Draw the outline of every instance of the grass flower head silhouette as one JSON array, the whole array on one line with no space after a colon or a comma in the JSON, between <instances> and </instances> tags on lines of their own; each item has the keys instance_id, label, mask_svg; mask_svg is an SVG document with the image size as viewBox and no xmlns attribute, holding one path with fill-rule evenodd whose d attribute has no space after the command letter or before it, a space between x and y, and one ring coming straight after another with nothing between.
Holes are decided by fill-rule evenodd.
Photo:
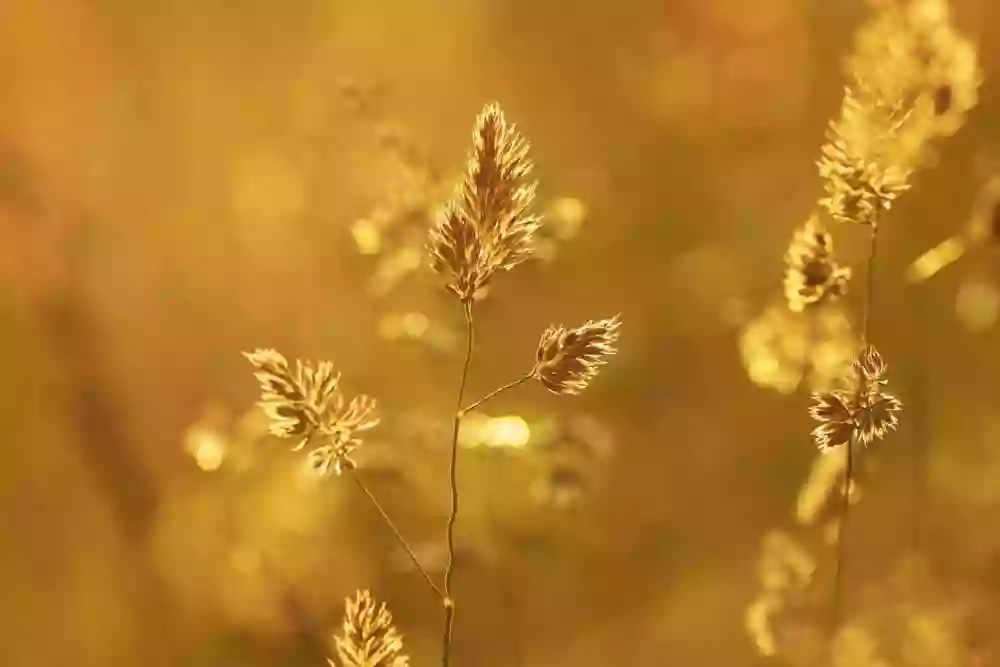
<instances>
[{"instance_id":1,"label":"grass flower head silhouette","mask_svg":"<svg viewBox=\"0 0 1000 667\"><path fill-rule=\"evenodd\" d=\"M811 432L815 442L822 451L857 442L866 446L875 440L884 438L888 432L897 428L899 422L898 415L902 408L902 401L883 389L887 382L883 377L887 368L881 356L874 347L868 346L855 361L860 386L852 390L837 390L813 394L813 404L809 411L810 416L820 424Z\"/></svg>"},{"instance_id":2,"label":"grass flower head silhouette","mask_svg":"<svg viewBox=\"0 0 1000 667\"><path fill-rule=\"evenodd\" d=\"M315 471L324 476L332 469L339 475L355 465L350 455L361 445L360 434L376 426L380 420L375 413L376 403L370 396L362 395L346 400L339 388L340 374L335 372L333 361L312 362L297 360L294 373L285 357L274 349L258 349L244 355L256 369L254 374L261 388L260 404L271 421L270 432L280 437L298 439L292 451L302 450L314 436L319 436L323 442L308 453L308 460Z\"/></svg>"},{"instance_id":3,"label":"grass flower head silhouette","mask_svg":"<svg viewBox=\"0 0 1000 667\"><path fill-rule=\"evenodd\" d=\"M510 269L528 259L534 253L534 236L541 219L529 212L535 197L536 182L529 180L533 165L528 155L529 145L513 124L508 124L500 107L494 103L486 106L477 118L473 135L474 147L468 162L464 179L455 196L445 207L430 233L429 246L432 268L445 278L447 287L464 302L470 302L490 281L497 271Z\"/></svg>"},{"instance_id":4,"label":"grass flower head silhouette","mask_svg":"<svg viewBox=\"0 0 1000 667\"><path fill-rule=\"evenodd\" d=\"M616 343L619 335L620 319L616 317L597 321L588 321L580 326L570 329L560 326L552 326L544 331L539 342L536 354L536 365L531 373L549 390L558 394L576 395L586 388L610 355L616 354Z\"/></svg>"},{"instance_id":5,"label":"grass flower head silhouette","mask_svg":"<svg viewBox=\"0 0 1000 667\"><path fill-rule=\"evenodd\" d=\"M786 269L783 286L786 300L790 309L795 312L802 312L809 306L844 295L852 273L851 269L840 265L834 258L832 237L823 227L816 216L809 218L803 226L796 230L785 256Z\"/></svg>"},{"instance_id":6,"label":"grass flower head silhouette","mask_svg":"<svg viewBox=\"0 0 1000 667\"><path fill-rule=\"evenodd\" d=\"M822 146L818 168L827 194L819 203L833 220L841 222L874 226L881 212L889 210L894 200L909 188L910 167L893 162L892 151L901 125L905 120L905 112L880 104L878 99L863 99L855 89L846 88L839 118L830 123L827 143Z\"/></svg>"},{"instance_id":7,"label":"grass flower head silhouette","mask_svg":"<svg viewBox=\"0 0 1000 667\"><path fill-rule=\"evenodd\" d=\"M367 590L359 590L353 598L348 598L345 603L345 614L343 624L343 635L335 637L334 642L336 651L340 664L328 659L330 667L409 667L409 658L403 654L403 640L394 625L392 616L384 603L376 603Z\"/></svg>"}]
</instances>

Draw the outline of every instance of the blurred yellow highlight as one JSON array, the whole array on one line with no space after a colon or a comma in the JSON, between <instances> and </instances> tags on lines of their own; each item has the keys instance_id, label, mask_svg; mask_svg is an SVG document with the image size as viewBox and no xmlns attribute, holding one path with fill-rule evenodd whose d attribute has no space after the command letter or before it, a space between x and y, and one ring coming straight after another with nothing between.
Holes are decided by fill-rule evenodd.
<instances>
[{"instance_id":1,"label":"blurred yellow highlight","mask_svg":"<svg viewBox=\"0 0 1000 667\"><path fill-rule=\"evenodd\" d=\"M490 448L505 448L520 449L527 446L531 438L531 430L529 425L521 416L511 415L492 417L480 414L470 414L463 420L459 437L459 441L462 446L469 448L485 447Z\"/></svg>"},{"instance_id":2,"label":"blurred yellow highlight","mask_svg":"<svg viewBox=\"0 0 1000 667\"><path fill-rule=\"evenodd\" d=\"M185 437L184 448L194 459L200 469L207 472L215 471L220 468L226 457L227 451L226 440L219 432L214 429L201 426L196 426L189 429Z\"/></svg>"}]
</instances>

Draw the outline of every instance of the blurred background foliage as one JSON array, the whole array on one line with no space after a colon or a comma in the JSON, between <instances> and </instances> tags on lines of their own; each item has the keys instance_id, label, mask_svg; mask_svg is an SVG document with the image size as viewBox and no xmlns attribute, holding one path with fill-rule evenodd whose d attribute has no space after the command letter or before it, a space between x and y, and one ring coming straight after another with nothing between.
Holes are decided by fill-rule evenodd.
<instances>
[{"instance_id":1,"label":"blurred background foliage","mask_svg":"<svg viewBox=\"0 0 1000 667\"><path fill-rule=\"evenodd\" d=\"M416 665L435 664L441 611L355 487L306 477L285 445L266 437L242 350L274 345L290 356L335 358L349 386L379 397L385 418L362 461L373 487L431 569L442 567L448 418L458 369L461 315L419 264L429 217L463 167L474 116L494 98L531 141L549 222L542 260L505 278L479 311L480 346L470 392L478 396L529 368L538 334L548 324L623 313L621 353L580 400L561 400L531 385L496 402L463 433L456 662L461 665L762 664L743 622L756 591L761 538L792 523L795 499L816 455L799 380L761 388L739 340L780 297L784 247L821 192L813 161L842 92L841 59L865 10L860 0L634 0L630 2L313 0L245 1L4 0L0 7L0 368L0 444L0 655L10 666L323 665L301 630L306 621L325 634L339 626L343 597L365 586L390 603ZM936 576L978 591L988 607L1000 593L1000 349L995 317L997 258L963 261L916 287L902 280L907 264L964 225L979 189L1000 167L1000 5L988 0L953 0L955 20L979 45L986 79L978 109L884 226L874 330L908 409L900 432L878 446L878 465L852 518L847 584L860 605L916 551ZM837 241L852 261L862 256L863 233Z\"/></svg>"}]
</instances>

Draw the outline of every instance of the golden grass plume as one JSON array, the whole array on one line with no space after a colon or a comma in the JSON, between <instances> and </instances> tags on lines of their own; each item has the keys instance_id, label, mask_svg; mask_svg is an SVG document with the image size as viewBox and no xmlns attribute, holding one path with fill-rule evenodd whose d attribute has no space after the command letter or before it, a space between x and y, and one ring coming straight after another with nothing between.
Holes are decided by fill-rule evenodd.
<instances>
[{"instance_id":1,"label":"golden grass plume","mask_svg":"<svg viewBox=\"0 0 1000 667\"><path fill-rule=\"evenodd\" d=\"M473 135L474 145L463 180L452 200L447 204L431 230L428 244L433 268L445 278L447 287L465 302L471 301L480 290L487 286L496 272L509 270L529 258L534 252L534 234L540 224L540 218L531 213L537 183L529 179L533 165L528 155L529 145L514 125L507 122L498 104L492 103L486 106L477 118Z\"/></svg>"},{"instance_id":2,"label":"golden grass plume","mask_svg":"<svg viewBox=\"0 0 1000 667\"><path fill-rule=\"evenodd\" d=\"M852 273L851 269L840 265L834 257L832 236L822 225L817 217L812 216L801 227L796 230L785 256L786 270L783 284L786 300L790 309L795 312L802 312L809 306L844 295Z\"/></svg>"},{"instance_id":3,"label":"golden grass plume","mask_svg":"<svg viewBox=\"0 0 1000 667\"><path fill-rule=\"evenodd\" d=\"M366 395L360 395L347 400L339 388L340 374L335 371L333 361L316 362L297 360L293 371L286 358L274 349L257 349L244 355L256 369L254 374L261 388L260 405L270 419L270 432L278 437L298 439L292 450L301 450L317 435L322 442L308 453L310 465L321 475L326 475L332 469L338 474L355 466L350 454L362 444L360 434L376 426L380 420L376 414L376 400Z\"/></svg>"},{"instance_id":4,"label":"golden grass plume","mask_svg":"<svg viewBox=\"0 0 1000 667\"><path fill-rule=\"evenodd\" d=\"M403 652L403 644L402 637L395 627L392 616L384 603L376 603L368 590L359 590L353 598L347 598L345 602L345 613L343 623L343 634L334 638L334 645L340 664L328 658L328 662L332 667L409 667L409 658Z\"/></svg>"},{"instance_id":5,"label":"golden grass plume","mask_svg":"<svg viewBox=\"0 0 1000 667\"><path fill-rule=\"evenodd\" d=\"M611 318L595 321L588 321L577 327L570 329L560 326L551 326L544 331L540 339L536 354L536 365L531 373L549 390L558 394L577 395L587 387L610 356L617 352L616 345L619 335L620 319L617 315Z\"/></svg>"},{"instance_id":6,"label":"golden grass plume","mask_svg":"<svg viewBox=\"0 0 1000 667\"><path fill-rule=\"evenodd\" d=\"M874 440L883 438L888 431L895 430L899 424L898 415L902 408L902 401L882 389L888 382L883 378L887 367L878 351L869 345L854 362L860 386L850 390L836 390L813 394L813 404L809 411L810 416L820 424L812 432L814 441L821 450L825 450L858 442L866 446Z\"/></svg>"}]
</instances>

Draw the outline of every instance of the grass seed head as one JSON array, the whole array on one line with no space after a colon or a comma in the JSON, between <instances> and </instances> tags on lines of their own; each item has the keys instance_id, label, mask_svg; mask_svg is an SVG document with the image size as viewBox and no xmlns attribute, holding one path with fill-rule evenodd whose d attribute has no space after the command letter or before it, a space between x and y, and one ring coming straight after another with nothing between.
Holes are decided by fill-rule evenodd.
<instances>
[{"instance_id":1,"label":"grass seed head","mask_svg":"<svg viewBox=\"0 0 1000 667\"><path fill-rule=\"evenodd\" d=\"M848 282L851 276L851 268L839 265L834 258L832 237L822 226L817 218L812 217L794 233L792 241L785 255L786 268L784 282L784 293L790 309L795 312L801 312L811 305L839 297L846 293Z\"/></svg>"},{"instance_id":2,"label":"grass seed head","mask_svg":"<svg viewBox=\"0 0 1000 667\"><path fill-rule=\"evenodd\" d=\"M541 335L536 354L536 363L532 374L541 381L544 386L554 393L573 395L578 394L587 387L607 358L617 352L616 345L619 336L620 318L616 317L597 321L589 321L578 327L570 329L560 326L551 326Z\"/></svg>"},{"instance_id":3,"label":"grass seed head","mask_svg":"<svg viewBox=\"0 0 1000 667\"><path fill-rule=\"evenodd\" d=\"M855 359L856 383L861 382L859 387L815 393L812 397L813 403L809 410L810 416L819 423L812 431L813 440L822 451L857 442L866 446L875 440L884 438L888 432L897 428L899 423L898 413L902 410L902 402L884 389L887 382L883 377L887 367L881 356L874 347L869 346Z\"/></svg>"},{"instance_id":4,"label":"grass seed head","mask_svg":"<svg viewBox=\"0 0 1000 667\"><path fill-rule=\"evenodd\" d=\"M409 657L403 654L403 644L402 637L395 627L392 616L384 603L376 603L367 590L359 590L353 598L347 598L345 602L345 614L343 624L343 635L334 638L336 652L342 667L409 667ZM328 660L331 667L339 667L333 660Z\"/></svg>"},{"instance_id":5,"label":"grass seed head","mask_svg":"<svg viewBox=\"0 0 1000 667\"><path fill-rule=\"evenodd\" d=\"M528 155L529 145L513 124L508 124L500 107L492 102L478 116L473 134L473 150L468 162L464 178L452 200L446 204L430 233L428 246L432 268L445 279L447 288L464 301L471 301L479 291L486 287L497 272L509 270L531 257L534 251L534 236L541 219L531 213L537 183L529 179L533 165Z\"/></svg>"},{"instance_id":6,"label":"grass seed head","mask_svg":"<svg viewBox=\"0 0 1000 667\"><path fill-rule=\"evenodd\" d=\"M350 454L361 445L360 434L378 425L375 400L365 395L355 396L348 401L339 388L340 377L331 361L296 361L294 373L284 356L272 349L258 349L244 355L256 369L254 374L261 388L260 404L270 420L269 431L279 437L297 439L293 451L301 450L313 437L319 437L322 443L310 451L308 456L311 466L319 473L325 475L332 469L338 474L354 466Z\"/></svg>"}]
</instances>

